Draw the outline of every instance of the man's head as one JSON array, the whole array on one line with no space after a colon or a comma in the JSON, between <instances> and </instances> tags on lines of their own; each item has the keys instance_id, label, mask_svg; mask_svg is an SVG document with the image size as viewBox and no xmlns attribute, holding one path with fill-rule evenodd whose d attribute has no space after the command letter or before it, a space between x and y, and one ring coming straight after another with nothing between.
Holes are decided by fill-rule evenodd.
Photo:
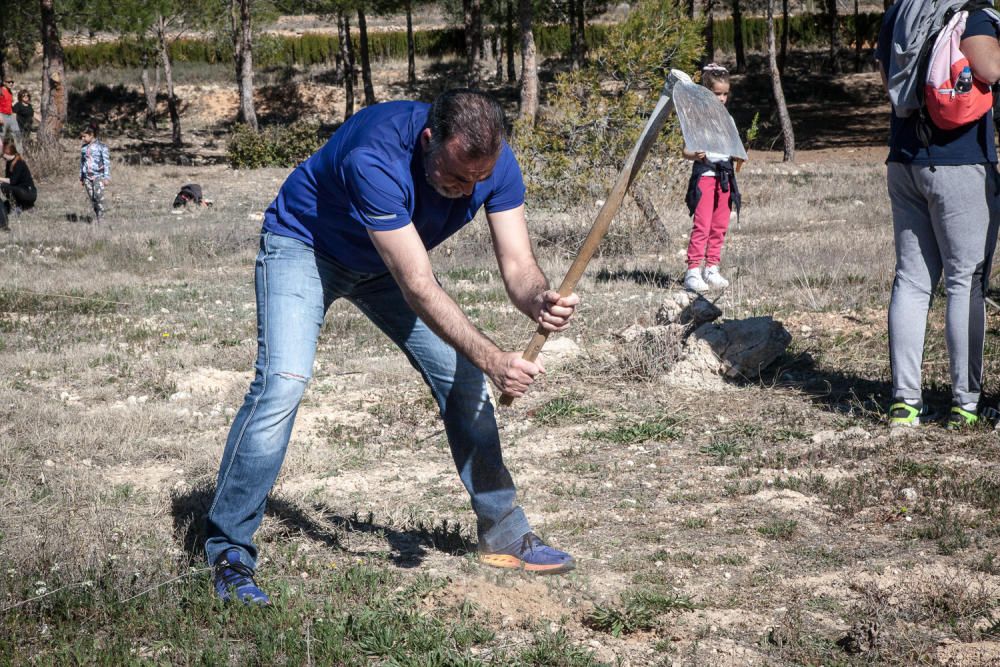
<instances>
[{"instance_id":1,"label":"man's head","mask_svg":"<svg viewBox=\"0 0 1000 667\"><path fill-rule=\"evenodd\" d=\"M13 77L9 76L4 79L3 84L7 89L13 91L14 81Z\"/></svg>"},{"instance_id":2,"label":"man's head","mask_svg":"<svg viewBox=\"0 0 1000 667\"><path fill-rule=\"evenodd\" d=\"M26 90L21 90L18 94L18 99L22 104L26 104L30 103L31 99L30 93Z\"/></svg>"},{"instance_id":3,"label":"man's head","mask_svg":"<svg viewBox=\"0 0 1000 667\"><path fill-rule=\"evenodd\" d=\"M441 94L435 99L428 116L427 124L421 133L425 172L429 183L441 195L448 198L457 198L471 195L475 184L489 177L499 156L505 135L503 112L498 102L487 94L467 89L454 89Z\"/></svg>"}]
</instances>

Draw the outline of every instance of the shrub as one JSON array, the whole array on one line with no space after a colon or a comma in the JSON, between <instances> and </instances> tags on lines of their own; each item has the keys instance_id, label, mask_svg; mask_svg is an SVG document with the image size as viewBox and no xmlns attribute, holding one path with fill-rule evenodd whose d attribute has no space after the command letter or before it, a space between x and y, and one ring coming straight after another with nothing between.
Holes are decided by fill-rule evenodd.
<instances>
[{"instance_id":1,"label":"shrub","mask_svg":"<svg viewBox=\"0 0 1000 667\"><path fill-rule=\"evenodd\" d=\"M704 49L701 22L688 19L682 2L678 0L641 0L624 23L608 29L606 43L592 53L590 64L581 70L563 73L558 76L536 125L531 127L515 125L514 141L529 190L570 200L603 194L640 134L671 68L690 71ZM661 142L653 148L650 158L666 155L667 147ZM670 120L667 133L676 137L676 120Z\"/></svg>"},{"instance_id":2,"label":"shrub","mask_svg":"<svg viewBox=\"0 0 1000 667\"><path fill-rule=\"evenodd\" d=\"M293 167L306 159L324 144L319 133L320 127L318 123L307 121L298 121L286 126L271 126L260 132L256 132L247 126L241 124L236 126L230 139L227 149L230 164L233 168L246 169L269 167Z\"/></svg>"}]
</instances>

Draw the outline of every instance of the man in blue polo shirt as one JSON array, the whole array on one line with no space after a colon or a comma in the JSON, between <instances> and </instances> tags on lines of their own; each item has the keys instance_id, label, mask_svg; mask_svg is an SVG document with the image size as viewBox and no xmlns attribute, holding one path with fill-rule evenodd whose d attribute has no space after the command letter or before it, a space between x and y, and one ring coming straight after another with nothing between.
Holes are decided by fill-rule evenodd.
<instances>
[{"instance_id":1,"label":"man in blue polo shirt","mask_svg":"<svg viewBox=\"0 0 1000 667\"><path fill-rule=\"evenodd\" d=\"M256 269L258 344L255 379L230 429L207 522L206 556L215 569L214 586L220 598L267 605L269 599L252 578L258 551L251 540L263 517L265 501L282 464L299 404L311 375L317 340L328 306L340 296L350 301L399 346L430 388L440 410L455 463L476 512L481 562L553 575L575 567L571 556L541 542L533 533L522 509L515 502L515 486L502 458L498 431L486 384L486 376L504 393L520 397L543 369L515 352L502 351L473 325L435 279L427 252L471 221L481 207L485 207L500 271L512 303L550 332L564 330L580 299L551 290L532 253L524 215L524 188L518 163L504 139L503 111L492 97L468 89L444 92L434 103L392 102L371 106L349 119L320 150L293 171L266 212Z\"/></svg>"},{"instance_id":2,"label":"man in blue polo shirt","mask_svg":"<svg viewBox=\"0 0 1000 667\"><path fill-rule=\"evenodd\" d=\"M982 380L985 327L985 294L1000 221L1000 193L992 111L973 123L951 130L941 130L928 122L926 137L919 111L901 118L894 107L891 121L887 177L893 217L896 266L889 311L889 340L893 395L889 416L891 426L914 426L930 419L931 411L922 401L921 370L927 316L934 288L943 274L946 297L946 340L949 353L953 400L946 424L954 430L977 422ZM883 81L899 95L904 86L909 43L919 48L919 39L907 38L927 22L927 13L961 8L962 2L925 3L921 0L899 0L886 12L875 53L882 67ZM991 84L1000 79L1000 49L997 24L983 9L969 12L960 45L977 80Z\"/></svg>"}]
</instances>

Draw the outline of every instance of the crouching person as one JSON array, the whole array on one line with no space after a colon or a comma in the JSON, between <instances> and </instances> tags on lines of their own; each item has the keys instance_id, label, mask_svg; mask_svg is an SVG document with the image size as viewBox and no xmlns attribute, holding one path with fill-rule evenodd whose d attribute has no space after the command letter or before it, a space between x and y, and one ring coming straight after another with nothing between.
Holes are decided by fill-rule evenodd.
<instances>
[{"instance_id":1,"label":"crouching person","mask_svg":"<svg viewBox=\"0 0 1000 667\"><path fill-rule=\"evenodd\" d=\"M220 598L264 605L270 600L253 579L258 551L252 540L264 514L265 501L283 462L298 407L311 375L318 337L331 302L342 297L354 304L401 349L427 384L439 408L458 474L470 496L476 516L481 563L545 574L563 573L575 567L571 555L543 543L534 533L516 498L515 484L503 461L498 430L485 379L507 395L522 396L543 367L503 350L480 332L434 278L428 252L471 221L485 207L501 274L510 299L520 311L550 331L564 330L580 299L551 290L531 250L524 212L524 187L518 162L505 140L503 111L493 98L471 90L451 90L440 95L432 105L416 102L389 102L368 107L349 119L318 152L291 173L266 211L256 268L258 351L254 379L229 432L207 521L206 557L214 567L214 587Z\"/></svg>"},{"instance_id":2,"label":"crouching person","mask_svg":"<svg viewBox=\"0 0 1000 667\"><path fill-rule=\"evenodd\" d=\"M9 230L9 217L19 215L23 210L30 209L37 200L37 191L29 168L17 149L16 144L13 138L8 138L3 141L2 147L3 169L4 176L0 180L0 193L3 201L0 207L0 229Z\"/></svg>"}]
</instances>

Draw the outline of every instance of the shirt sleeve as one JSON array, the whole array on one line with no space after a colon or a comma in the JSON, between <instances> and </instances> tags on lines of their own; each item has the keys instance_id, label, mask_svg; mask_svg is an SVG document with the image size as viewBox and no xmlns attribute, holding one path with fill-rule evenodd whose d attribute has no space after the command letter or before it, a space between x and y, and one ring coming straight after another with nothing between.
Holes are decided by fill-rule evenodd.
<instances>
[{"instance_id":1,"label":"shirt sleeve","mask_svg":"<svg viewBox=\"0 0 1000 667\"><path fill-rule=\"evenodd\" d=\"M883 70L888 71L891 57L893 28L898 7L894 6L886 12L879 32L875 53L876 60L880 63Z\"/></svg>"},{"instance_id":2,"label":"shirt sleeve","mask_svg":"<svg viewBox=\"0 0 1000 667\"><path fill-rule=\"evenodd\" d=\"M353 209L358 219L366 228L378 231L388 231L404 227L412 221L406 204L408 198L400 175L395 172L392 164L387 162L383 155L369 150L357 149L350 153L343 163L344 183Z\"/></svg>"},{"instance_id":3,"label":"shirt sleeve","mask_svg":"<svg viewBox=\"0 0 1000 667\"><path fill-rule=\"evenodd\" d=\"M109 150L106 145L102 145L101 147L100 154L102 163L103 177L102 175L103 180L109 180L111 177L111 167Z\"/></svg>"},{"instance_id":4,"label":"shirt sleeve","mask_svg":"<svg viewBox=\"0 0 1000 667\"><path fill-rule=\"evenodd\" d=\"M491 178L494 183L492 191L485 203L486 213L495 213L510 210L521 206L525 201L525 187L520 167L514 154L509 145L505 142Z\"/></svg>"},{"instance_id":5,"label":"shirt sleeve","mask_svg":"<svg viewBox=\"0 0 1000 667\"><path fill-rule=\"evenodd\" d=\"M963 39L975 36L983 36L998 37L997 24L991 19L986 10L978 10L970 13L966 22L966 27L962 37Z\"/></svg>"}]
</instances>

